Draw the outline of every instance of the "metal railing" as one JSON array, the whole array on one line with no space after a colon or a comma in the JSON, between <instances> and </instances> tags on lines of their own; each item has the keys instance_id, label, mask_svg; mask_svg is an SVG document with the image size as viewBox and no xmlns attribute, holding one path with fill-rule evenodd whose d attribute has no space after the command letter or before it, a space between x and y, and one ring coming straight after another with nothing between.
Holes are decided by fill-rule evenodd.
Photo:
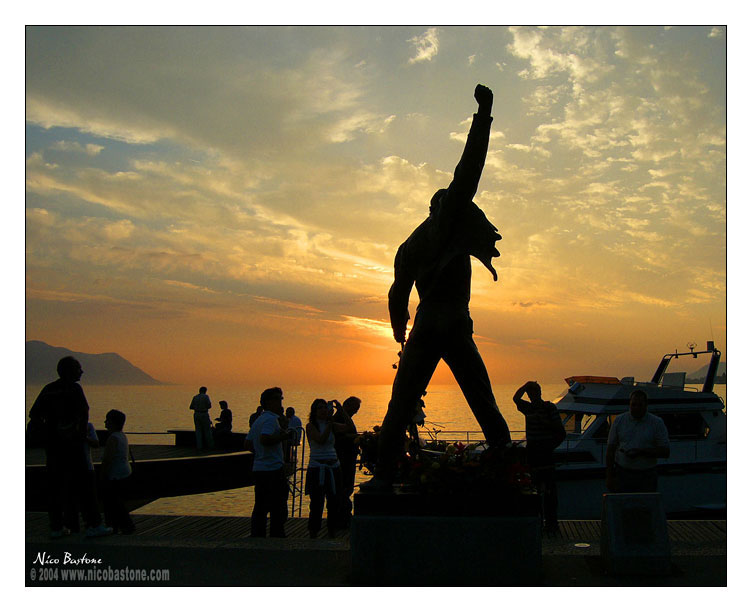
<instances>
[{"instance_id":1,"label":"metal railing","mask_svg":"<svg viewBox=\"0 0 752 612\"><path fill-rule=\"evenodd\" d=\"M290 466L287 478L289 487L292 494L290 516L294 518L297 506L297 516L301 517L304 491L305 460L306 442L305 430L301 427L297 427L300 433L300 437L297 444L291 444L286 448L290 455L285 458L286 462L285 465ZM300 462L298 465L298 451L300 448Z\"/></svg>"},{"instance_id":2,"label":"metal railing","mask_svg":"<svg viewBox=\"0 0 752 612\"><path fill-rule=\"evenodd\" d=\"M434 429L430 430L422 429L421 433L427 434L430 441L437 441L450 443L459 442L466 444L486 441L481 431L443 430ZM688 459L695 460L700 458L698 443L704 442L706 438L701 438L691 435L670 435L670 443L681 443L684 448L688 442L692 442L692 453ZM558 463L565 465L572 463L581 463L581 461L575 461L568 458L569 453L574 451L574 445L579 444L582 434L575 434L568 432L568 437L562 442L565 452ZM607 439L592 438L593 446L582 452L591 452L594 460L604 464ZM521 442L526 441L526 432L522 430L510 430L513 442ZM569 436L578 436L573 438Z\"/></svg>"},{"instance_id":3,"label":"metal railing","mask_svg":"<svg viewBox=\"0 0 752 612\"><path fill-rule=\"evenodd\" d=\"M429 430L424 428L419 430L419 434L427 435L430 441L457 442L461 442L465 444L480 442L485 442L485 437L482 431L470 430L471 431L459 430L441 430L435 429ZM515 430L509 430L513 441L521 441L525 439L525 431Z\"/></svg>"}]
</instances>

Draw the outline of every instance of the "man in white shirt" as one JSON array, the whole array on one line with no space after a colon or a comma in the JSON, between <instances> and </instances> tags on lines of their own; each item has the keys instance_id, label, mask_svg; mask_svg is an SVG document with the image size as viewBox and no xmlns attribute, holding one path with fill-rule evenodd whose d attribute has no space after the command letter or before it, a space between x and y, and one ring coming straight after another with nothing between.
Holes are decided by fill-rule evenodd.
<instances>
[{"instance_id":1,"label":"man in white shirt","mask_svg":"<svg viewBox=\"0 0 752 612\"><path fill-rule=\"evenodd\" d=\"M194 411L194 420L196 439L196 444L198 451L204 448L213 449L214 443L212 432L212 423L209 415L209 411L211 407L211 402L207 393L207 388L202 386L199 390L199 393L193 397L189 409Z\"/></svg>"},{"instance_id":2,"label":"man in white shirt","mask_svg":"<svg viewBox=\"0 0 752 612\"><path fill-rule=\"evenodd\" d=\"M609 491L618 493L657 492L657 477L656 466L658 458L668 458L670 453L668 434L663 420L647 411L647 394L639 389L632 392L630 399L629 411L616 417L609 432L606 456L606 485Z\"/></svg>"},{"instance_id":3,"label":"man in white shirt","mask_svg":"<svg viewBox=\"0 0 752 612\"><path fill-rule=\"evenodd\" d=\"M295 434L281 427L279 419L283 414L282 400L284 394L279 387L267 389L261 394L260 403L263 410L252 426L246 438L246 448L254 451L253 469L255 502L251 518L251 537L266 537L266 516L270 515L270 537L286 537L284 526L288 515L287 502L289 489L284 470L284 459L282 442L291 439Z\"/></svg>"}]
</instances>

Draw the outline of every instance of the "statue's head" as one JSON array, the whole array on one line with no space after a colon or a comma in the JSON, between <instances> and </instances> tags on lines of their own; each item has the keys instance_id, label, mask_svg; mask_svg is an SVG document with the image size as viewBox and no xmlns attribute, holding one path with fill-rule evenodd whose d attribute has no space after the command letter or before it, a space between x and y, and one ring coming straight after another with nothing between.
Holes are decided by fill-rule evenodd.
<instances>
[{"instance_id":1,"label":"statue's head","mask_svg":"<svg viewBox=\"0 0 752 612\"><path fill-rule=\"evenodd\" d=\"M429 214L432 215L438 212L441 204L441 200L448 190L444 188L437 191L433 196L430 203Z\"/></svg>"}]
</instances>

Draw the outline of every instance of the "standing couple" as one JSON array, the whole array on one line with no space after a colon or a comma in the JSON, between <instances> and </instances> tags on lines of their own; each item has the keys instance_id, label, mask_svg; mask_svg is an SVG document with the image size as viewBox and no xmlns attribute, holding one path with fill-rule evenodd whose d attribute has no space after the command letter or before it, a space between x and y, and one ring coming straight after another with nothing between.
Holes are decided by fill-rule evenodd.
<instances>
[{"instance_id":1,"label":"standing couple","mask_svg":"<svg viewBox=\"0 0 752 612\"><path fill-rule=\"evenodd\" d=\"M329 536L333 535L338 527L346 525L350 512L349 499L354 486L355 456L352 440L356 431L352 418L361 405L358 398L350 397L341 405L336 400L331 402L321 399L314 399L306 428L310 449L308 469L306 475L306 492L311 498L308 529L311 537L317 537L321 526L324 503L326 499ZM245 442L246 449L254 452L253 472L255 487L255 502L251 519L251 537L265 537L267 514L270 518L270 537L286 537L284 526L288 516L287 504L289 489L285 472L283 442L296 439L296 432L281 425L283 392L279 387L266 389L261 395L260 404L262 411L251 427ZM339 456L335 447L338 437L340 452Z\"/></svg>"}]
</instances>

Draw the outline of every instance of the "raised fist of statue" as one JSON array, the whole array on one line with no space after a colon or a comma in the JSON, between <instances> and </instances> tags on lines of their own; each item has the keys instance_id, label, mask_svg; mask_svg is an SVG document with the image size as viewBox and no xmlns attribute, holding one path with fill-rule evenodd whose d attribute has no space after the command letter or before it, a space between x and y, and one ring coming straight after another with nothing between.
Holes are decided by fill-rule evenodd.
<instances>
[{"instance_id":1,"label":"raised fist of statue","mask_svg":"<svg viewBox=\"0 0 752 612\"><path fill-rule=\"evenodd\" d=\"M475 89L474 96L478 104L480 109L486 109L490 111L493 101L493 94L491 90L487 87L481 84L478 84Z\"/></svg>"}]
</instances>

